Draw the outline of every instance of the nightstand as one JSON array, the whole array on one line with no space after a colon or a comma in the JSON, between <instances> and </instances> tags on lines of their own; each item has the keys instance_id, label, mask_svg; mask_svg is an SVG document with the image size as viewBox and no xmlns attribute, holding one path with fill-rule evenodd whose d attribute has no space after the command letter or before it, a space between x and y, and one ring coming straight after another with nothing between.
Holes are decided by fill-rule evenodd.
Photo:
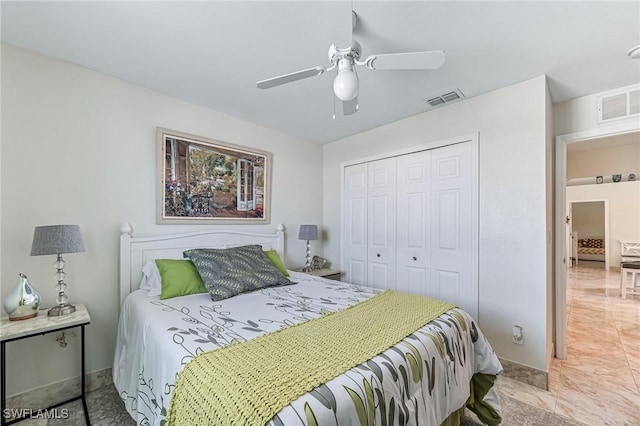
<instances>
[{"instance_id":1,"label":"nightstand","mask_svg":"<svg viewBox=\"0 0 640 426\"><path fill-rule=\"evenodd\" d=\"M47 310L40 310L36 318L19 321L10 321L7 316L0 318L1 368L2 375L1 384L1 396L0 425L9 425L30 417L30 413L37 414L39 410L31 410L25 409L23 416L9 420L4 416L7 412L6 401L7 392L6 387L6 344L9 342L61 331L81 326L81 395L69 399L46 408L47 411L67 403L81 399L83 406L86 424L90 425L86 401L85 388L85 326L90 323L90 317L84 305L78 304L74 313L62 316L52 317L47 316Z\"/></svg>"},{"instance_id":2,"label":"nightstand","mask_svg":"<svg viewBox=\"0 0 640 426\"><path fill-rule=\"evenodd\" d=\"M341 279L342 272L338 270L330 269L328 269L324 268L326 269L321 269L313 270L309 272L303 272L310 275L338 281Z\"/></svg>"}]
</instances>

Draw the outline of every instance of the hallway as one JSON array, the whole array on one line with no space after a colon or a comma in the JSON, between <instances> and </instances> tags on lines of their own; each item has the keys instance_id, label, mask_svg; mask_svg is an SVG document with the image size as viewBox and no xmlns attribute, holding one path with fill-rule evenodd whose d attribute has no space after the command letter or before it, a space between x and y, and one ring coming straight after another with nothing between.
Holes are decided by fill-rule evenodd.
<instances>
[{"instance_id":1,"label":"hallway","mask_svg":"<svg viewBox=\"0 0 640 426\"><path fill-rule=\"evenodd\" d=\"M606 272L598 262L580 262L579 266L574 267L568 271L567 302L567 338L568 346L567 359L563 361L554 358L549 374L549 391L546 392L528 385L505 378L499 380L500 392L504 394L548 411L588 425L640 425L640 296L627 296L626 300L620 299L619 280L620 274L616 271Z\"/></svg>"}]
</instances>

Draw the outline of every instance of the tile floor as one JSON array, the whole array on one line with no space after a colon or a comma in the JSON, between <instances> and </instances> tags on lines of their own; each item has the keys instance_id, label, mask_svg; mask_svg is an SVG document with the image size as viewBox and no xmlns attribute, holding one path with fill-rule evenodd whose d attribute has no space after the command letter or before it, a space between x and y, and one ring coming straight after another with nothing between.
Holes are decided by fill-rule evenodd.
<instances>
[{"instance_id":1,"label":"tile floor","mask_svg":"<svg viewBox=\"0 0 640 426\"><path fill-rule=\"evenodd\" d=\"M568 275L567 298L567 333L568 351L566 360L554 359L549 376L549 392L504 377L499 380L500 393L545 410L591 426L602 425L640 425L640 296L628 295L626 301L620 298L619 282L620 276L618 271L605 271L602 264L597 262L581 262L578 266L570 269Z\"/></svg>"}]
</instances>

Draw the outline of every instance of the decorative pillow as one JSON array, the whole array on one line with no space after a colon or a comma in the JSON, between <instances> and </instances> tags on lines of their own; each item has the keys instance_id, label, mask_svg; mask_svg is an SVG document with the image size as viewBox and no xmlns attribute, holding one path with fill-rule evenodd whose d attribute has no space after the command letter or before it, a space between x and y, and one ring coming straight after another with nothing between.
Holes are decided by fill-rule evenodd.
<instances>
[{"instance_id":1,"label":"decorative pillow","mask_svg":"<svg viewBox=\"0 0 640 426\"><path fill-rule=\"evenodd\" d=\"M265 254L269 260L283 275L287 277L290 275L287 270L279 256L276 250L268 250L264 251Z\"/></svg>"},{"instance_id":2,"label":"decorative pillow","mask_svg":"<svg viewBox=\"0 0 640 426\"><path fill-rule=\"evenodd\" d=\"M156 264L154 260L149 260L151 261L146 262L142 270L143 275L140 284L139 288L148 292L148 296L151 297L160 296L162 291L161 284L161 277Z\"/></svg>"},{"instance_id":3,"label":"decorative pillow","mask_svg":"<svg viewBox=\"0 0 640 426\"><path fill-rule=\"evenodd\" d=\"M591 238L589 238L585 240L584 245L585 247L594 248L604 248L604 241L601 239Z\"/></svg>"},{"instance_id":4,"label":"decorative pillow","mask_svg":"<svg viewBox=\"0 0 640 426\"><path fill-rule=\"evenodd\" d=\"M172 259L156 259L156 263L161 279L161 289L160 300L181 296L200 293L206 293L207 289L195 266L190 260Z\"/></svg>"},{"instance_id":5,"label":"decorative pillow","mask_svg":"<svg viewBox=\"0 0 640 426\"><path fill-rule=\"evenodd\" d=\"M194 249L183 252L184 256L189 258L195 265L207 288L213 301L225 299L241 293L252 291L267 287L292 284L269 260L259 245L249 245L225 249Z\"/></svg>"}]
</instances>

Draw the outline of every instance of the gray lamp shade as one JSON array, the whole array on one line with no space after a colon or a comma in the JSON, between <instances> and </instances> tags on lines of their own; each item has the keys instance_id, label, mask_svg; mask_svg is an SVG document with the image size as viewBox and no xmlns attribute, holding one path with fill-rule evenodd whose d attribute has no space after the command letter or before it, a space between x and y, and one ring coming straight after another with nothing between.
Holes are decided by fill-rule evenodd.
<instances>
[{"instance_id":1,"label":"gray lamp shade","mask_svg":"<svg viewBox=\"0 0 640 426\"><path fill-rule=\"evenodd\" d=\"M300 227L298 240L317 240L318 238L318 230L316 225L301 225Z\"/></svg>"},{"instance_id":2,"label":"gray lamp shade","mask_svg":"<svg viewBox=\"0 0 640 426\"><path fill-rule=\"evenodd\" d=\"M55 225L51 226L40 226L35 228L32 245L31 256L72 253L84 252L85 248L80 229L78 225Z\"/></svg>"}]
</instances>

